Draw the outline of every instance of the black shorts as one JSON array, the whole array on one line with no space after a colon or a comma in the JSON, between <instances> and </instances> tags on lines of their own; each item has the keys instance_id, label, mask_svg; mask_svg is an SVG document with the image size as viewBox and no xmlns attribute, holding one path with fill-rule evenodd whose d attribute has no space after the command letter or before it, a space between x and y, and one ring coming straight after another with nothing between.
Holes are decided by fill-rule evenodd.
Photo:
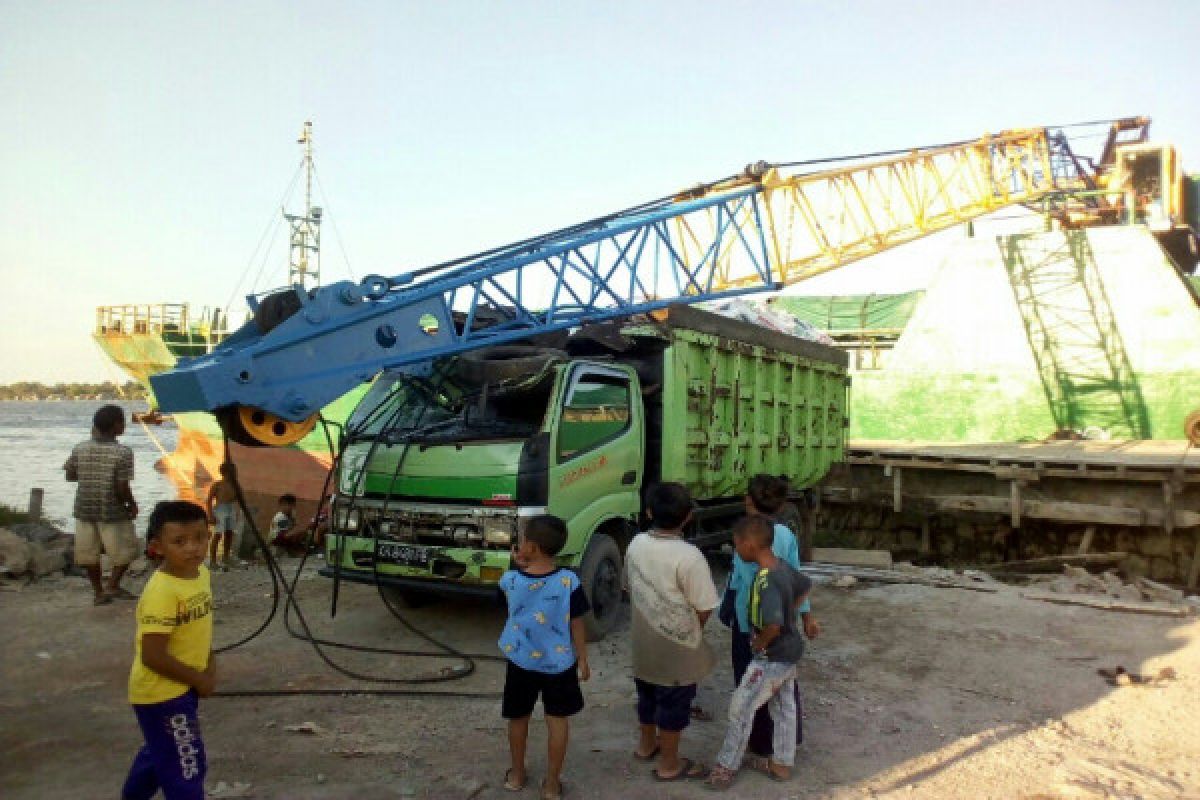
<instances>
[{"instance_id":1,"label":"black shorts","mask_svg":"<svg viewBox=\"0 0 1200 800\"><path fill-rule=\"evenodd\" d=\"M583 709L584 703L578 677L577 664L562 673L545 673L524 669L508 660L502 706L502 716L507 719L520 719L531 714L540 695L542 700L544 713L549 716L562 717L572 716Z\"/></svg>"},{"instance_id":2,"label":"black shorts","mask_svg":"<svg viewBox=\"0 0 1200 800\"><path fill-rule=\"evenodd\" d=\"M637 692L637 712L640 725L653 725L666 732L680 732L688 726L691 714L691 707L697 692L696 683L679 686L664 686L653 684L634 678Z\"/></svg>"}]
</instances>

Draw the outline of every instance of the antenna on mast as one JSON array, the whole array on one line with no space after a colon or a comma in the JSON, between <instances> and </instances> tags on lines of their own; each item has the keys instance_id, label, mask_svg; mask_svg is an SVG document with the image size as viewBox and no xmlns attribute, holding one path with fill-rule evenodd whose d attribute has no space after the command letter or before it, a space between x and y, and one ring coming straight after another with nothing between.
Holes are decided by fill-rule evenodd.
<instances>
[{"instance_id":1,"label":"antenna on mast","mask_svg":"<svg viewBox=\"0 0 1200 800\"><path fill-rule=\"evenodd\" d=\"M321 207L312 207L313 148L312 121L306 121L297 140L303 147L302 165L305 171L305 206L303 215L283 213L291 228L288 283L307 289L320 284L320 225L323 213Z\"/></svg>"}]
</instances>

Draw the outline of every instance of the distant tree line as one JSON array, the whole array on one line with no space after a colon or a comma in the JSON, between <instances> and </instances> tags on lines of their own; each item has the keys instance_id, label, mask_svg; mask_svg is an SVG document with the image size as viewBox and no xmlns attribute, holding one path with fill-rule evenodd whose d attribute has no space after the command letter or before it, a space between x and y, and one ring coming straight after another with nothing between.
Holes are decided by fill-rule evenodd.
<instances>
[{"instance_id":1,"label":"distant tree line","mask_svg":"<svg viewBox=\"0 0 1200 800\"><path fill-rule=\"evenodd\" d=\"M130 380L120 385L110 381L99 383L58 383L51 385L35 382L24 381L6 385L0 385L0 401L23 400L140 400L146 398L146 391L138 382Z\"/></svg>"}]
</instances>

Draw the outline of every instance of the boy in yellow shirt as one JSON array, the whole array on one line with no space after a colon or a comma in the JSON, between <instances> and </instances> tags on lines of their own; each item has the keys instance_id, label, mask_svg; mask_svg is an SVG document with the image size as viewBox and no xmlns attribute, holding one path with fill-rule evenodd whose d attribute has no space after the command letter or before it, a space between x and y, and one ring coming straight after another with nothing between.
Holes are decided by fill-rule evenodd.
<instances>
[{"instance_id":1,"label":"boy in yellow shirt","mask_svg":"<svg viewBox=\"0 0 1200 800\"><path fill-rule=\"evenodd\" d=\"M210 696L215 688L215 665L211 651L213 606L209 571L203 565L209 538L206 509L184 501L160 502L150 515L147 534L148 550L162 562L143 590L137 606L135 656L128 684L128 695L144 737L144 744L135 757L122 791L122 800L149 800L161 789L166 800L204 800L205 752L197 719L197 698Z\"/></svg>"}]
</instances>

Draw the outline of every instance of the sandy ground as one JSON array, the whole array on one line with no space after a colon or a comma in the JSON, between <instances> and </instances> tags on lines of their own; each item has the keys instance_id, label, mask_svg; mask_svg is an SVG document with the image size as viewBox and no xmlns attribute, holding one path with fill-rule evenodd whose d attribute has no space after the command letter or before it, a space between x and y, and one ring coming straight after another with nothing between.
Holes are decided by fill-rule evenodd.
<instances>
[{"instance_id":1,"label":"sandy ground","mask_svg":"<svg viewBox=\"0 0 1200 800\"><path fill-rule=\"evenodd\" d=\"M819 589L813 601L826 630L803 661L806 735L793 781L783 784L743 773L728 796L747 798L1200 798L1200 621L1126 615L1029 601L1010 591L992 594L904 585ZM212 698L201 705L209 761L208 786L250 784L248 791L213 795L264 798L450 798L537 797L535 787L513 796L500 788L508 754L497 698L294 696L265 698ZM131 602L93 609L84 581L70 577L0 594L0 796L7 798L110 800L115 797L140 737L124 696L133 629ZM566 778L571 798L683 798L709 795L696 783L655 784L647 766L631 759L635 728L626 625L592 650L593 680L584 687L589 706L573 723ZM220 659L223 689L353 686L324 666L306 643L290 638L278 619L262 637ZM310 572L300 578L298 595L320 634L383 647L423 647L385 610L371 587L344 585L337 620L328 618L330 582ZM411 620L465 651L491 653L502 618L498 609L461 600L409 612ZM252 631L269 606L269 584L261 568L216 575L218 644ZM685 734L685 754L710 761L719 746L731 675L726 660L701 688L700 702L716 720L696 723ZM336 652L333 657L354 669L395 678L434 674L454 661ZM1180 677L1162 688L1110 688L1095 670L1120 664L1137 673L1172 666ZM430 690L499 691L501 665L482 661L474 675ZM544 733L538 724L532 737L530 770L536 781L544 765ZM728 632L713 623L707 633L722 654L728 651ZM288 732L285 727L315 722L316 733Z\"/></svg>"}]
</instances>

